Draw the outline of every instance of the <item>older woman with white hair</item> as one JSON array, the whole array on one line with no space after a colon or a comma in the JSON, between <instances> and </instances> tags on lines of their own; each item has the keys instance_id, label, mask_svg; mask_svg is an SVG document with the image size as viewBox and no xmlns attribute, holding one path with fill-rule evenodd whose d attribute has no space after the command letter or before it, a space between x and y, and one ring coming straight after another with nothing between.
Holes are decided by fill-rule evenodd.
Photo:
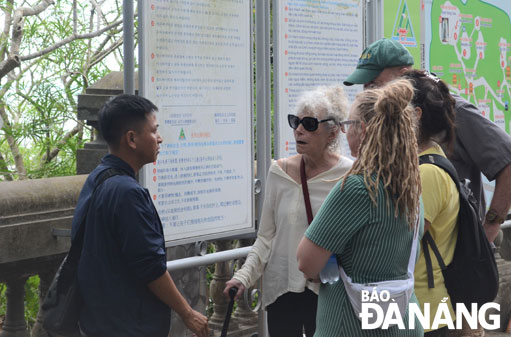
<instances>
[{"instance_id":1,"label":"older woman with white hair","mask_svg":"<svg viewBox=\"0 0 511 337\"><path fill-rule=\"evenodd\" d=\"M338 85L318 88L303 95L299 100L297 106L297 115L288 115L289 126L293 129L296 142L296 155L273 162L269 170L261 219L257 239L242 268L236 272L231 280L227 282L224 292L227 295L230 288L235 286L239 289L236 297L239 298L245 289L253 285L263 275L263 294L262 302L268 313L268 328L270 336L275 337L289 336L293 337L314 336L319 284L306 279L299 270L295 254L299 241L329 192L335 184L351 167L352 161L340 154L339 124L347 115L347 101L342 88Z\"/></svg>"}]
</instances>

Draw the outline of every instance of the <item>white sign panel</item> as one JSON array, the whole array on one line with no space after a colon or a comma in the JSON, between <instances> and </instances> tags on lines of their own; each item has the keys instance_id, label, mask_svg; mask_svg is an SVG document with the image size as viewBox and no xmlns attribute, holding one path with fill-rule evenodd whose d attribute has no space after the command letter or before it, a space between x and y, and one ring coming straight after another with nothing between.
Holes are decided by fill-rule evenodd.
<instances>
[{"instance_id":1,"label":"white sign panel","mask_svg":"<svg viewBox=\"0 0 511 337\"><path fill-rule=\"evenodd\" d=\"M149 0L144 2L142 36L145 41L143 60L143 95L155 103L159 108L157 118L164 141L157 161L145 167L142 180L150 192L163 223L167 244L179 243L237 235L254 231L252 192L253 174L251 42L250 27L251 5L249 0Z\"/></svg>"},{"instance_id":2,"label":"white sign panel","mask_svg":"<svg viewBox=\"0 0 511 337\"><path fill-rule=\"evenodd\" d=\"M324 1L286 0L276 1L275 24L276 48L274 52L276 56L275 89L277 130L276 135L276 148L278 157L285 157L296 154L296 145L292 131L288 124L287 119L287 114L295 114L295 106L299 97L303 92L321 85L341 84L356 67L357 62L363 50L363 1L357 0ZM344 88L351 102L361 89L359 85Z\"/></svg>"}]
</instances>

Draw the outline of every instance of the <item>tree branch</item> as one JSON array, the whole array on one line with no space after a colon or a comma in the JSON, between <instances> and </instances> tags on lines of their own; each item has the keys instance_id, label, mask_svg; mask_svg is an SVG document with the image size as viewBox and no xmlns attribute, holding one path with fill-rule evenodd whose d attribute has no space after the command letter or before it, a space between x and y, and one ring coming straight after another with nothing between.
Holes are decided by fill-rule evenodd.
<instances>
[{"instance_id":1,"label":"tree branch","mask_svg":"<svg viewBox=\"0 0 511 337\"><path fill-rule=\"evenodd\" d=\"M76 0L73 0L72 8L73 12L73 35L76 35L77 33L77 20L78 22L77 13L77 5Z\"/></svg>"},{"instance_id":2,"label":"tree branch","mask_svg":"<svg viewBox=\"0 0 511 337\"><path fill-rule=\"evenodd\" d=\"M108 24L108 22L106 18L101 9L101 5L95 0L90 0L91 4L92 5L94 10L97 12L98 16L98 18L102 19L105 24Z\"/></svg>"},{"instance_id":3,"label":"tree branch","mask_svg":"<svg viewBox=\"0 0 511 337\"><path fill-rule=\"evenodd\" d=\"M0 97L4 97L14 82L18 81L24 74L26 72L33 66L41 61L40 59L37 59L32 61L29 65L21 70L20 70L19 74L15 75L11 73L9 75L9 80L0 89ZM1 67L0 70L1 72Z\"/></svg>"},{"instance_id":4,"label":"tree branch","mask_svg":"<svg viewBox=\"0 0 511 337\"><path fill-rule=\"evenodd\" d=\"M2 78L5 76L15 68L20 66L20 59L18 55L10 55L8 58L1 62L0 63L0 78Z\"/></svg>"},{"instance_id":5,"label":"tree branch","mask_svg":"<svg viewBox=\"0 0 511 337\"><path fill-rule=\"evenodd\" d=\"M4 123L3 129L5 130L5 135L13 156L15 164L20 180L24 180L27 179L27 175L26 171L20 151L15 139L9 131L12 131L12 127L8 118L7 114L5 110L5 104L2 102L0 102L1 106L0 107L0 116Z\"/></svg>"},{"instance_id":6,"label":"tree branch","mask_svg":"<svg viewBox=\"0 0 511 337\"><path fill-rule=\"evenodd\" d=\"M15 12L15 17L18 15L22 17L30 16L34 16L39 14L48 8L49 6L54 4L54 0L42 0L39 4L33 7L22 7L18 8ZM20 13L16 14L18 11Z\"/></svg>"},{"instance_id":7,"label":"tree branch","mask_svg":"<svg viewBox=\"0 0 511 337\"><path fill-rule=\"evenodd\" d=\"M0 153L0 175L3 175L7 181L12 181L13 179L12 175L11 175L7 166L7 164L1 152Z\"/></svg>"},{"instance_id":8,"label":"tree branch","mask_svg":"<svg viewBox=\"0 0 511 337\"><path fill-rule=\"evenodd\" d=\"M3 10L4 14L4 24L3 31L0 37L0 41L1 41L3 45L1 47L0 58L3 62L3 59L4 61L8 51L8 45L7 41L11 25L12 15L12 11L14 6L13 3L14 0L7 0L6 5Z\"/></svg>"},{"instance_id":9,"label":"tree branch","mask_svg":"<svg viewBox=\"0 0 511 337\"><path fill-rule=\"evenodd\" d=\"M96 31L91 33L73 35L66 38L53 45L42 50L38 52L20 57L20 60L23 61L29 60L35 58L40 57L53 51L75 40L80 39L84 39L96 37L113 28L114 28L122 23L122 20L120 20L107 26L102 29Z\"/></svg>"},{"instance_id":10,"label":"tree branch","mask_svg":"<svg viewBox=\"0 0 511 337\"><path fill-rule=\"evenodd\" d=\"M102 50L95 53L91 59L93 61L89 64L89 68L95 65L101 61L109 55L113 51L121 46L123 42L123 41L122 37L112 43L106 50Z\"/></svg>"},{"instance_id":11,"label":"tree branch","mask_svg":"<svg viewBox=\"0 0 511 337\"><path fill-rule=\"evenodd\" d=\"M65 145L69 139L75 135L80 131L81 127L80 122L77 122L77 125L71 130L64 135L62 139L58 141L58 142L53 150L51 150L49 154L45 153L41 159L40 166L41 168L47 163L57 156L61 149L61 147Z\"/></svg>"}]
</instances>

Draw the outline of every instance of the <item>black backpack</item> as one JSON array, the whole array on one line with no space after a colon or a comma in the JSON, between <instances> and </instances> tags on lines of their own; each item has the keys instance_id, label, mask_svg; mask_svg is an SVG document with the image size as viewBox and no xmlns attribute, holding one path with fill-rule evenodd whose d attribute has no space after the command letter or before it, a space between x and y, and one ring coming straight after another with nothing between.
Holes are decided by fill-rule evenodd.
<instances>
[{"instance_id":1,"label":"black backpack","mask_svg":"<svg viewBox=\"0 0 511 337\"><path fill-rule=\"evenodd\" d=\"M428 277L428 288L434 288L433 270L428 245L435 255L441 268L447 290L455 309L456 303L464 303L469 309L471 303L483 304L494 300L497 294L499 286L499 275L493 250L486 236L477 210L477 206L473 195L465 181L460 181L454 167L450 161L442 156L434 154L420 156L419 160L420 164L432 164L444 169L455 183L459 192L460 206L457 222L458 230L458 235L452 262L446 266L430 233L426 232L422 238L422 242Z\"/></svg>"}]
</instances>

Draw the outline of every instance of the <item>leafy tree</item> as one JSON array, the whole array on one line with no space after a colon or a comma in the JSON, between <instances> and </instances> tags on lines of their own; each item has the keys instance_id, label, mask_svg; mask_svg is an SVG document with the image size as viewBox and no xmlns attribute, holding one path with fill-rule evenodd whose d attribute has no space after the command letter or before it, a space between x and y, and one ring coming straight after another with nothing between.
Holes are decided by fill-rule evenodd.
<instances>
[{"instance_id":1,"label":"leafy tree","mask_svg":"<svg viewBox=\"0 0 511 337\"><path fill-rule=\"evenodd\" d=\"M0 0L0 20L3 19L3 29L0 33L0 181L75 174L76 148L83 145L90 132L76 117L76 95L110 71L108 65L113 63L117 70L123 63L118 51L122 43L122 13L119 0L33 0Z\"/></svg>"}]
</instances>

